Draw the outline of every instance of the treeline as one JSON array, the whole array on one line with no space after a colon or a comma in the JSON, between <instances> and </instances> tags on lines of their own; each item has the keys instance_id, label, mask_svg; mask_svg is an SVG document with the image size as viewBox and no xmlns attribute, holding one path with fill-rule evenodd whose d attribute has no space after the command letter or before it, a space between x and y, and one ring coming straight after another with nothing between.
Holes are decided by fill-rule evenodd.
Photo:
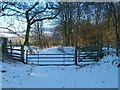
<instances>
[{"instance_id":1,"label":"treeline","mask_svg":"<svg viewBox=\"0 0 120 90\"><path fill-rule=\"evenodd\" d=\"M118 42L120 42L120 6L120 2L112 3L114 2L98 2L100 3L94 2L93 3L89 2L85 3L81 2L64 2L66 3L61 3L62 7L64 7L61 12L58 16L58 21L59 23L55 29L54 33L52 37L42 38L41 42L46 42L46 45L50 43L52 45L66 45L64 46L73 45L71 46L80 45L99 45L101 42L104 46L105 45L107 44L102 42L115 42L110 45L120 47L119 43L115 43ZM38 43L39 42L40 38L39 39L37 42ZM41 34L40 36L42 36Z\"/></svg>"},{"instance_id":2,"label":"treeline","mask_svg":"<svg viewBox=\"0 0 120 90\"><path fill-rule=\"evenodd\" d=\"M101 2L103 3L63 3L63 6L67 7L62 11L62 12L60 16L61 20L60 24L59 25L56 29L57 30L58 28L59 32L61 29L61 34L63 37L63 44L66 45L85 45L83 44L89 45L87 44L95 45L99 43L100 42L115 42L120 40L120 27L118 27L120 24L120 7L120 3L114 3L116 4L111 3L107 3Z\"/></svg>"}]
</instances>

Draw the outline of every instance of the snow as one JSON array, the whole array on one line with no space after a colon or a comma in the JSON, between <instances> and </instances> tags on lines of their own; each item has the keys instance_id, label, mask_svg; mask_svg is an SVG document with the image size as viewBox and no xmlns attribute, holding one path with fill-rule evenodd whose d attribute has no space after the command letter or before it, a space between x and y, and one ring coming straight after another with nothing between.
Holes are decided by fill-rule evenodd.
<instances>
[{"instance_id":1,"label":"snow","mask_svg":"<svg viewBox=\"0 0 120 90\"><path fill-rule=\"evenodd\" d=\"M3 73L2 74L2 87L5 88L118 88L118 68L117 66L119 62L120 58L115 55L107 55L98 62L90 63L80 63L79 66L72 65L70 66L43 66L31 65L23 64L19 62L15 62L15 63L8 61L4 60L4 61L2 64L2 69L7 71ZM52 48L49 48L42 50L36 53L47 54L54 54L56 53L63 54L63 52L59 51L57 46ZM71 51L72 52L70 48L72 47L64 47L65 52Z\"/></svg>"},{"instance_id":2,"label":"snow","mask_svg":"<svg viewBox=\"0 0 120 90\"><path fill-rule=\"evenodd\" d=\"M74 52L75 48L70 46L63 46L65 47L60 46L59 48L58 46L58 50L66 54L74 54Z\"/></svg>"},{"instance_id":3,"label":"snow","mask_svg":"<svg viewBox=\"0 0 120 90\"><path fill-rule=\"evenodd\" d=\"M64 54L62 52L58 50L58 47L51 47L53 48L48 48L37 52L37 53L44 54L54 54L58 53L59 54Z\"/></svg>"}]
</instances>

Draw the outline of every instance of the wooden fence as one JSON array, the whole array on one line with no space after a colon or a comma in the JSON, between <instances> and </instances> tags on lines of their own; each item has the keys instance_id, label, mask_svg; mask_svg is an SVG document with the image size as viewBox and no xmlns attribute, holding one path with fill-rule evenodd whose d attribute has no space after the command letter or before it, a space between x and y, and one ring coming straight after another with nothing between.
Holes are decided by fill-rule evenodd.
<instances>
[{"instance_id":1,"label":"wooden fence","mask_svg":"<svg viewBox=\"0 0 120 90\"><path fill-rule=\"evenodd\" d=\"M8 51L8 53L11 57L12 58L16 60L20 61L27 64L31 64L32 62L32 64L43 65L77 65L81 62L85 62L98 61L102 58L104 54L102 48L102 46L85 46L77 47L76 45L75 49L75 52L72 54L66 54L68 53L62 54L43 54L39 53L35 54L28 54L28 50L26 50L26 53L24 58L25 49L24 51L24 47L22 44L19 49L17 48L13 48L11 40L8 48L9 53ZM119 54L120 56L120 50L118 51L111 52L117 54ZM110 47L107 47L107 48L109 51ZM110 52L108 51L108 56ZM106 50L105 52L107 52Z\"/></svg>"},{"instance_id":2,"label":"wooden fence","mask_svg":"<svg viewBox=\"0 0 120 90\"><path fill-rule=\"evenodd\" d=\"M8 53L8 54L12 59L20 61L24 63L24 50L25 52L24 47L23 45L19 46L19 48L14 48L12 45L11 39L9 43L10 43L10 44L8 48L7 47Z\"/></svg>"},{"instance_id":3,"label":"wooden fence","mask_svg":"<svg viewBox=\"0 0 120 90\"><path fill-rule=\"evenodd\" d=\"M85 46L81 47L78 47L78 62L82 62L95 61L99 61L103 56L102 52L102 48L99 46Z\"/></svg>"},{"instance_id":4,"label":"wooden fence","mask_svg":"<svg viewBox=\"0 0 120 90\"><path fill-rule=\"evenodd\" d=\"M106 48L105 52L103 49L103 54L105 55L116 54L118 57L120 54L120 46L118 48L116 44L119 44L120 45L120 42L101 42L102 46L102 47L106 47ZM115 50L110 50L111 48Z\"/></svg>"}]
</instances>

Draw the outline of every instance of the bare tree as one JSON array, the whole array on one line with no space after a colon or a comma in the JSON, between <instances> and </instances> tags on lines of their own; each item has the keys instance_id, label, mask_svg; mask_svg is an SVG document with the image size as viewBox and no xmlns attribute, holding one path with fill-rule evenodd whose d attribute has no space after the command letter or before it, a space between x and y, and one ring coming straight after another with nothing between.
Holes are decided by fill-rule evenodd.
<instances>
[{"instance_id":1,"label":"bare tree","mask_svg":"<svg viewBox=\"0 0 120 90\"><path fill-rule=\"evenodd\" d=\"M5 3L0 3L2 6L2 12L1 16L11 16L22 17L26 19L27 25L25 40L24 45L29 45L29 36L30 30L33 24L39 21L47 20L56 18L60 12L62 10L56 6L58 5L54 5L54 3L51 3L47 2L45 8L44 6L45 4L40 3L40 4L37 2L33 3L19 2L3 2ZM41 17L37 18L35 18L39 15L41 15ZM7 13L8 12L10 13Z\"/></svg>"},{"instance_id":2,"label":"bare tree","mask_svg":"<svg viewBox=\"0 0 120 90\"><path fill-rule=\"evenodd\" d=\"M24 45L29 45L29 34L31 26L36 22L46 20L53 19L57 17L60 12L60 10L59 8L53 8L52 6L52 8L48 6L47 2L46 5L46 6L43 10L39 11L38 10L36 11L35 12L30 18L30 13L34 8L35 10L35 7L40 3L36 2L33 6L26 11L25 16L26 14L27 23L27 27L25 39ZM58 9L59 11L58 13L54 15L50 15L45 17L44 16L41 18L36 19L35 17L39 14L41 14L45 12L46 11L48 10L46 9Z\"/></svg>"},{"instance_id":3,"label":"bare tree","mask_svg":"<svg viewBox=\"0 0 120 90\"><path fill-rule=\"evenodd\" d=\"M118 42L120 41L119 38L118 25L118 21L117 14L115 6L113 2L112 1L109 5L110 11L112 12L112 16L114 17L112 17L114 28L115 26L116 39L116 47L117 45L116 49L117 47L117 53L118 51L118 49L120 46ZM116 54L118 55L118 53Z\"/></svg>"}]
</instances>

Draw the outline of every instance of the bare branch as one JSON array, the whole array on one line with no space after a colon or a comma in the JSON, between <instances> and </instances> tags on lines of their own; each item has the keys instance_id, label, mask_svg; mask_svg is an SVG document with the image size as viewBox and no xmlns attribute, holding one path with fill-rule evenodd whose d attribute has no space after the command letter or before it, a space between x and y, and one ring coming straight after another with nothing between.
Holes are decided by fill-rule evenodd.
<instances>
[{"instance_id":1,"label":"bare branch","mask_svg":"<svg viewBox=\"0 0 120 90\"><path fill-rule=\"evenodd\" d=\"M26 14L15 9L9 8L5 8L12 11L16 11L14 12L19 13Z\"/></svg>"},{"instance_id":2,"label":"bare branch","mask_svg":"<svg viewBox=\"0 0 120 90\"><path fill-rule=\"evenodd\" d=\"M35 8L35 6L39 4L37 1L32 7L27 10L25 14L26 14L26 15L27 22L30 22L29 17L29 11L30 11Z\"/></svg>"},{"instance_id":3,"label":"bare branch","mask_svg":"<svg viewBox=\"0 0 120 90\"><path fill-rule=\"evenodd\" d=\"M21 12L16 9L14 9L7 7L8 3L4 8L4 9L2 7L3 10L1 11L4 11L5 8L7 11L7 9L15 12L12 14L10 14L2 13L1 17L2 16L15 16L13 15L21 16L22 14L26 14L22 12ZM16 15L19 13L20 15Z\"/></svg>"},{"instance_id":4,"label":"bare branch","mask_svg":"<svg viewBox=\"0 0 120 90\"><path fill-rule=\"evenodd\" d=\"M4 3L2 6L2 10L3 12L5 8L6 10L6 8L8 4L8 3L4 6L3 7Z\"/></svg>"},{"instance_id":5,"label":"bare branch","mask_svg":"<svg viewBox=\"0 0 120 90\"><path fill-rule=\"evenodd\" d=\"M62 11L60 10L57 14L52 17L46 17L39 19L35 19L30 23L31 25L36 22L39 21L47 20L48 18L48 20L56 18L60 13Z\"/></svg>"},{"instance_id":6,"label":"bare branch","mask_svg":"<svg viewBox=\"0 0 120 90\"><path fill-rule=\"evenodd\" d=\"M23 38L23 36L21 36L16 32L14 32L14 30L9 29L10 26L6 27L0 27L0 28L9 30L10 32L18 36L19 37Z\"/></svg>"},{"instance_id":7,"label":"bare branch","mask_svg":"<svg viewBox=\"0 0 120 90\"><path fill-rule=\"evenodd\" d=\"M27 12L31 11L34 7L35 9L35 5L36 6L40 3L36 2L32 7L27 10Z\"/></svg>"},{"instance_id":8,"label":"bare branch","mask_svg":"<svg viewBox=\"0 0 120 90\"><path fill-rule=\"evenodd\" d=\"M44 10L37 12L31 17L30 21L38 14L44 12L45 12L48 7L48 4L46 2L46 8L45 6Z\"/></svg>"},{"instance_id":9,"label":"bare branch","mask_svg":"<svg viewBox=\"0 0 120 90\"><path fill-rule=\"evenodd\" d=\"M16 13L12 14L6 14L4 13L0 16L12 16L16 15Z\"/></svg>"}]
</instances>

